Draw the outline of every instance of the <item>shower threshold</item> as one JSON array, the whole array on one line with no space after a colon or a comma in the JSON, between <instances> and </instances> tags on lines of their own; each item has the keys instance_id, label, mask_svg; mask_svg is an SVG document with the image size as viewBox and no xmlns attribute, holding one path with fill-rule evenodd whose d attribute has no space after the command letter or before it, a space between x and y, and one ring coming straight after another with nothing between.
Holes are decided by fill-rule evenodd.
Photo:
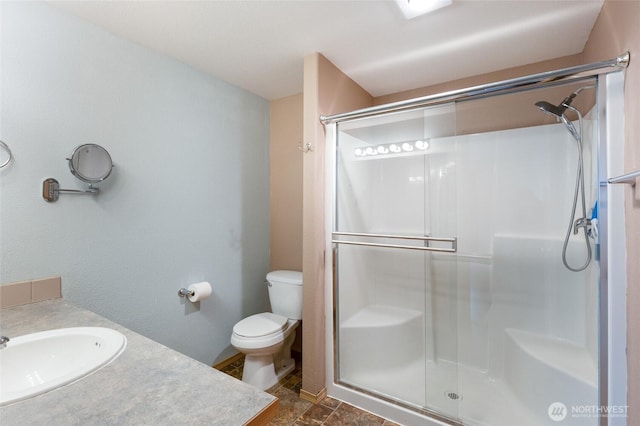
<instances>
[{"instance_id":1,"label":"shower threshold","mask_svg":"<svg viewBox=\"0 0 640 426\"><path fill-rule=\"evenodd\" d=\"M449 361L416 361L410 364L394 366L379 371L360 372L341 379L342 384L357 391L371 394L426 415L432 411L452 420L452 424L460 423L471 426L541 426L558 424L550 419L547 413L534 413L518 398L504 381L490 378L486 372L467 366L461 366ZM425 371L427 380L426 389L422 377L417 377L416 371ZM417 402L426 400L426 407ZM597 424L594 418L593 425Z\"/></svg>"}]
</instances>

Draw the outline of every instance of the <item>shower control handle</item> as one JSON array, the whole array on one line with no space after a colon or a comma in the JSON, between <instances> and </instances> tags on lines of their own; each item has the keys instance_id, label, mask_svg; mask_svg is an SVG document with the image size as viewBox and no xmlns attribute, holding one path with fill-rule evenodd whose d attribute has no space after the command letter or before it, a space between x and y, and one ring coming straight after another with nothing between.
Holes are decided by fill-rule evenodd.
<instances>
[{"instance_id":1,"label":"shower control handle","mask_svg":"<svg viewBox=\"0 0 640 426\"><path fill-rule=\"evenodd\" d=\"M585 228L586 232L590 229L591 223L591 219L583 218L579 218L574 222L573 233L574 235L578 234L579 230L579 228Z\"/></svg>"}]
</instances>

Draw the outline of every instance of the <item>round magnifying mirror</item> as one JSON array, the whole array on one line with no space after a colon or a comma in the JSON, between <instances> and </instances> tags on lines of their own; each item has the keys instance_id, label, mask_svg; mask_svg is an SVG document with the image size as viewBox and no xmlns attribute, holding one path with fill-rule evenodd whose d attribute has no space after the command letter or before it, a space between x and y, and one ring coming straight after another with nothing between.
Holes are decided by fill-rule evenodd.
<instances>
[{"instance_id":1,"label":"round magnifying mirror","mask_svg":"<svg viewBox=\"0 0 640 426\"><path fill-rule=\"evenodd\" d=\"M100 182L106 179L111 173L113 166L111 157L107 151L102 147L96 144L83 144L74 149L70 158L68 158L68 163L71 173L79 179L87 183L92 184Z\"/></svg>"}]
</instances>

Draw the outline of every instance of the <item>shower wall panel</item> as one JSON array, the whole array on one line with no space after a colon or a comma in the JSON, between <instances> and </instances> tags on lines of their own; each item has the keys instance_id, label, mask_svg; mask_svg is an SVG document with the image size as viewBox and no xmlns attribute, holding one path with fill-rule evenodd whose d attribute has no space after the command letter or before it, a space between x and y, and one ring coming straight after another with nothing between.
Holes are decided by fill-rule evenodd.
<instances>
[{"instance_id":1,"label":"shower wall panel","mask_svg":"<svg viewBox=\"0 0 640 426\"><path fill-rule=\"evenodd\" d=\"M574 142L561 124L443 138L442 143L456 144L458 255L458 351L461 363L487 370L493 375L501 378L504 359L504 330L511 327L551 335L585 345L587 332L593 337L596 329L585 330L585 317L596 314L593 301L588 303L586 296L593 271L574 273L565 269L561 260L562 237L568 224L575 176L577 151ZM588 177L588 206L595 204L591 138L587 138L585 153L585 173ZM572 241L569 245L568 260L576 264L584 258L584 245ZM591 125L585 127L590 135Z\"/></svg>"}]
</instances>

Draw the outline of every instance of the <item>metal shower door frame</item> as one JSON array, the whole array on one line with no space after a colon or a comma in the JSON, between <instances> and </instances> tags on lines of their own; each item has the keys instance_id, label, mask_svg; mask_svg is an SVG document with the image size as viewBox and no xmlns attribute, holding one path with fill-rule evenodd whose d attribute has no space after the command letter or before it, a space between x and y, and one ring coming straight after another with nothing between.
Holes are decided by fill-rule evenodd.
<instances>
[{"instance_id":1,"label":"metal shower door frame","mask_svg":"<svg viewBox=\"0 0 640 426\"><path fill-rule=\"evenodd\" d=\"M599 315L599 360L599 406L608 408L614 403L618 406L626 406L626 395L618 395L626 390L626 357L625 353L626 333L626 309L614 312L609 309L610 300L625 298L626 288L611 287L609 282L626 283L626 270L618 265L616 270L610 269L611 261L620 262L620 258L610 259L610 255L625 255L624 234L620 237L619 228L614 240L611 231L609 204L613 203L620 204L621 190L614 190L610 186L617 183L632 183L639 172L628 173L617 178L608 178L610 173L622 174L619 158L614 163L610 157L612 128L608 123L616 111L622 115L621 106L613 104L607 92L611 87L620 91L624 80L623 74L630 61L629 51L621 55L610 60L547 72L428 96L329 116L320 116L321 123L326 127L332 123L333 139L337 140L338 129L336 123L412 110L466 100L478 99L564 85L570 83L596 78L598 82L597 96L598 114L598 162L600 238L599 260L600 264ZM335 177L337 151L327 144L327 187L331 192L327 194L327 204L333 206L326 220L327 251L332 257L326 262L331 291L333 296L331 305L333 328L331 332L333 339L333 373L332 378L335 384L338 376L337 357L336 279L337 263L335 252L336 245L345 242L335 239L340 236L336 229L337 185ZM608 416L600 416L600 426L625 425L627 420L610 422ZM438 420L452 421L426 409L424 413ZM613 346L611 334L616 334L618 345ZM616 80L608 77L615 74L622 75ZM616 148L619 152L621 144L619 140ZM612 365L624 361L623 365ZM451 242L454 249L456 242ZM612 383L614 376L617 383ZM373 394L377 399L381 396ZM622 343L619 342L622 333Z\"/></svg>"}]
</instances>

